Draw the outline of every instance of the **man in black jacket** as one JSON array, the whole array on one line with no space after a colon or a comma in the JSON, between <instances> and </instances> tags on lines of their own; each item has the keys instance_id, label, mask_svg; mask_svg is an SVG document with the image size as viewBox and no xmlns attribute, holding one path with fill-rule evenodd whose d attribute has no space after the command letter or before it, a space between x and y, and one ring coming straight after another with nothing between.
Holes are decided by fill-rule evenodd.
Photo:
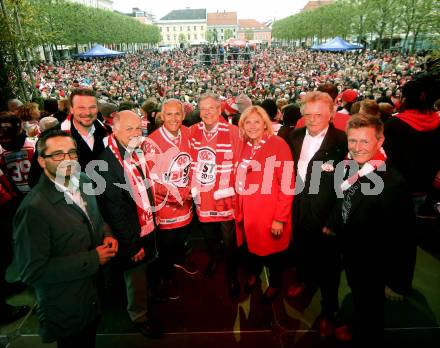
<instances>
[{"instance_id":1,"label":"man in black jacket","mask_svg":"<svg viewBox=\"0 0 440 348\"><path fill-rule=\"evenodd\" d=\"M288 297L297 297L304 293L306 287L312 288L317 285L321 291L322 300L321 304L322 308L318 324L319 332L321 337L331 336L334 331L334 314L339 310L338 295L340 272L339 254L337 250L336 242L332 236L322 235L322 229L336 202L335 179L335 171L337 164L343 160L347 150L346 134L329 123L334 113L334 104L332 99L327 93L319 92L310 92L305 97L301 109L307 127L298 129L289 134L289 142L292 152L297 175L295 187L296 191L293 207L293 230L292 243L296 261L297 275L297 283L289 288Z\"/></svg>"},{"instance_id":2,"label":"man in black jacket","mask_svg":"<svg viewBox=\"0 0 440 348\"><path fill-rule=\"evenodd\" d=\"M339 200L334 216L323 231L327 235L331 230L335 232L340 245L348 283L352 292L354 311L353 331L348 330L346 325L336 329L336 339L348 340L353 332L357 347L369 347L380 344L380 339L383 334L385 293L410 294L414 270L416 251L414 228L415 219L409 187L400 173L389 165L385 152L381 147L384 141L383 125L380 119L371 115L355 114L348 123L347 132L349 156L352 160L346 162L351 166L346 171L345 181L341 185L343 199Z\"/></svg>"},{"instance_id":3,"label":"man in black jacket","mask_svg":"<svg viewBox=\"0 0 440 348\"><path fill-rule=\"evenodd\" d=\"M73 90L69 97L70 107L70 114L61 125L61 129L71 134L77 144L79 155L78 163L80 163L82 171L86 171L86 167L89 162L97 159L107 145L107 139L108 133L102 122L97 119L98 111L98 105L96 95L92 89L78 88Z\"/></svg>"},{"instance_id":4,"label":"man in black jacket","mask_svg":"<svg viewBox=\"0 0 440 348\"><path fill-rule=\"evenodd\" d=\"M16 281L20 280L35 288L38 305L36 313L40 323L40 334L44 342L57 341L58 347L94 347L97 324L100 313L96 280L96 276L99 266L107 263L117 253L118 243L109 233L104 234L103 222L94 196L84 192L91 182L83 173L79 176L73 175L73 167L78 165L76 161L78 154L75 142L66 132L54 131L40 138L38 149L38 161L44 172L38 183L22 202L14 219L14 260L8 271L8 280Z\"/></svg>"},{"instance_id":5,"label":"man in black jacket","mask_svg":"<svg viewBox=\"0 0 440 348\"><path fill-rule=\"evenodd\" d=\"M146 164L138 142L141 136L141 118L132 111L126 110L115 114L113 121L113 135L109 137L109 144L99 158L108 164L108 168L101 168L100 172L106 183L104 193L98 196L98 201L104 220L108 223L120 246L117 260L124 270L124 276L127 294L127 310L131 320L144 335L151 335L151 323L147 315L147 273L146 260L150 261L156 257L155 238L155 225L153 213L153 197L151 191L146 183L148 182Z\"/></svg>"}]
</instances>

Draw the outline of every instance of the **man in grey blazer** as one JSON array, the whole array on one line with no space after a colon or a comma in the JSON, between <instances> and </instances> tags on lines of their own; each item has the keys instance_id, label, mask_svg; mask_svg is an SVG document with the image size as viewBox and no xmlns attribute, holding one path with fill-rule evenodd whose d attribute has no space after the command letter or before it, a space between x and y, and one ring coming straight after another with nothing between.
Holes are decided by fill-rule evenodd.
<instances>
[{"instance_id":1,"label":"man in grey blazer","mask_svg":"<svg viewBox=\"0 0 440 348\"><path fill-rule=\"evenodd\" d=\"M117 241L108 233L104 233L104 225L91 189L90 180L83 174L75 173L74 169L78 164L78 154L76 144L72 137L63 131L53 131L40 138L38 149L38 161L44 172L38 183L21 204L14 218L14 260L9 270L9 280L20 280L35 288L38 305L36 313L40 323L40 334L44 343L57 341L58 347L94 347L97 324L100 312L96 282L96 276L98 269L116 255L118 247Z\"/></svg>"}]
</instances>

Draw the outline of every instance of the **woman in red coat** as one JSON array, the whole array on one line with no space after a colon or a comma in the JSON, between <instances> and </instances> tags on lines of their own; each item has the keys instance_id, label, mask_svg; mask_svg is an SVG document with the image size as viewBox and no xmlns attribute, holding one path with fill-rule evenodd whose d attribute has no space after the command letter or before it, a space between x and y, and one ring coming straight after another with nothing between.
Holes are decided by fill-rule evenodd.
<instances>
[{"instance_id":1,"label":"woman in red coat","mask_svg":"<svg viewBox=\"0 0 440 348\"><path fill-rule=\"evenodd\" d=\"M245 288L249 294L258 283L260 273L264 265L270 269L269 285L263 297L262 302L269 303L273 301L281 289L284 251L289 247L292 225L292 206L294 190L294 168L291 153L287 144L283 139L274 135L271 122L265 110L257 105L247 108L240 118L239 128L243 140L236 175L237 208L236 215L237 238L239 246L245 244L249 254L249 265L250 275Z\"/></svg>"}]
</instances>

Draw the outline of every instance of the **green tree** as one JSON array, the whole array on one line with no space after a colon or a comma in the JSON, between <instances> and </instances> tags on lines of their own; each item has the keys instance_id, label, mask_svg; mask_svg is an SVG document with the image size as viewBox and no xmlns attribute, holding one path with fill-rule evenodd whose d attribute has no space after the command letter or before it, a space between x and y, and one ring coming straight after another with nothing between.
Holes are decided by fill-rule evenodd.
<instances>
[{"instance_id":1,"label":"green tree","mask_svg":"<svg viewBox=\"0 0 440 348\"><path fill-rule=\"evenodd\" d=\"M248 29L249 30L246 30L244 34L245 34L245 40L253 40L254 38L254 34L252 30Z\"/></svg>"},{"instance_id":2,"label":"green tree","mask_svg":"<svg viewBox=\"0 0 440 348\"><path fill-rule=\"evenodd\" d=\"M393 23L395 23L395 19L399 14L398 8L400 1L398 0L370 0L372 11L371 15L376 19L373 28L373 33L377 34L376 45L376 49L381 50L383 49L383 37L385 33L387 28Z\"/></svg>"},{"instance_id":3,"label":"green tree","mask_svg":"<svg viewBox=\"0 0 440 348\"><path fill-rule=\"evenodd\" d=\"M185 34L184 33L180 33L178 37L178 40L179 44L187 44L188 42L188 41Z\"/></svg>"},{"instance_id":4,"label":"green tree","mask_svg":"<svg viewBox=\"0 0 440 348\"><path fill-rule=\"evenodd\" d=\"M32 58L27 48L37 45L43 41L41 34L37 31L38 23L35 19L35 10L28 1L22 0L1 0L0 33L0 108L5 110L7 98L17 97L25 101L29 100L33 95L34 90L32 84L33 79L30 62Z\"/></svg>"},{"instance_id":5,"label":"green tree","mask_svg":"<svg viewBox=\"0 0 440 348\"><path fill-rule=\"evenodd\" d=\"M213 32L211 29L208 29L205 33L205 38L207 42L212 43L214 41L214 37Z\"/></svg>"},{"instance_id":6,"label":"green tree","mask_svg":"<svg viewBox=\"0 0 440 348\"><path fill-rule=\"evenodd\" d=\"M227 29L224 30L224 39L225 41L229 39L234 37L234 33L232 29L227 28Z\"/></svg>"},{"instance_id":7,"label":"green tree","mask_svg":"<svg viewBox=\"0 0 440 348\"><path fill-rule=\"evenodd\" d=\"M419 34L431 30L431 32L438 35L439 33L439 26L438 21L440 21L438 3L436 0L403 0L400 2L401 10L401 16L403 28L405 34L402 49L403 50L410 46L411 50L411 51L415 51L417 38ZM411 46L408 42L408 39L411 32L413 36L413 40ZM434 7L435 3L437 7Z\"/></svg>"}]
</instances>

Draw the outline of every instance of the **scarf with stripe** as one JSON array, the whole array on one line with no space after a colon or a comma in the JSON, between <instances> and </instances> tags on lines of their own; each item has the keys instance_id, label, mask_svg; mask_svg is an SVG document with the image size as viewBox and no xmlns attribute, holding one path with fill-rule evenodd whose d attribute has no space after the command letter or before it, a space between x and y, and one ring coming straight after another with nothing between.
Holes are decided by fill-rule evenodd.
<instances>
[{"instance_id":1,"label":"scarf with stripe","mask_svg":"<svg viewBox=\"0 0 440 348\"><path fill-rule=\"evenodd\" d=\"M373 172L379 167L384 164L387 158L386 154L382 146L371 159L362 166L356 173L352 175L342 182L341 187L343 192L349 189L359 178L367 175ZM346 170L350 170L350 165L354 162L350 153L349 153L346 158L344 162L345 164Z\"/></svg>"},{"instance_id":2,"label":"scarf with stripe","mask_svg":"<svg viewBox=\"0 0 440 348\"><path fill-rule=\"evenodd\" d=\"M147 170L145 161L140 160L139 156L143 156L142 152L139 148L133 149L128 147L123 159L122 157L115 137L111 134L108 144L109 148L123 168L126 182L130 185L130 191L132 198L136 204L139 223L141 228L140 233L141 237L146 236L154 230L154 218L150 201L147 185L150 185L149 180L147 178Z\"/></svg>"}]
</instances>

